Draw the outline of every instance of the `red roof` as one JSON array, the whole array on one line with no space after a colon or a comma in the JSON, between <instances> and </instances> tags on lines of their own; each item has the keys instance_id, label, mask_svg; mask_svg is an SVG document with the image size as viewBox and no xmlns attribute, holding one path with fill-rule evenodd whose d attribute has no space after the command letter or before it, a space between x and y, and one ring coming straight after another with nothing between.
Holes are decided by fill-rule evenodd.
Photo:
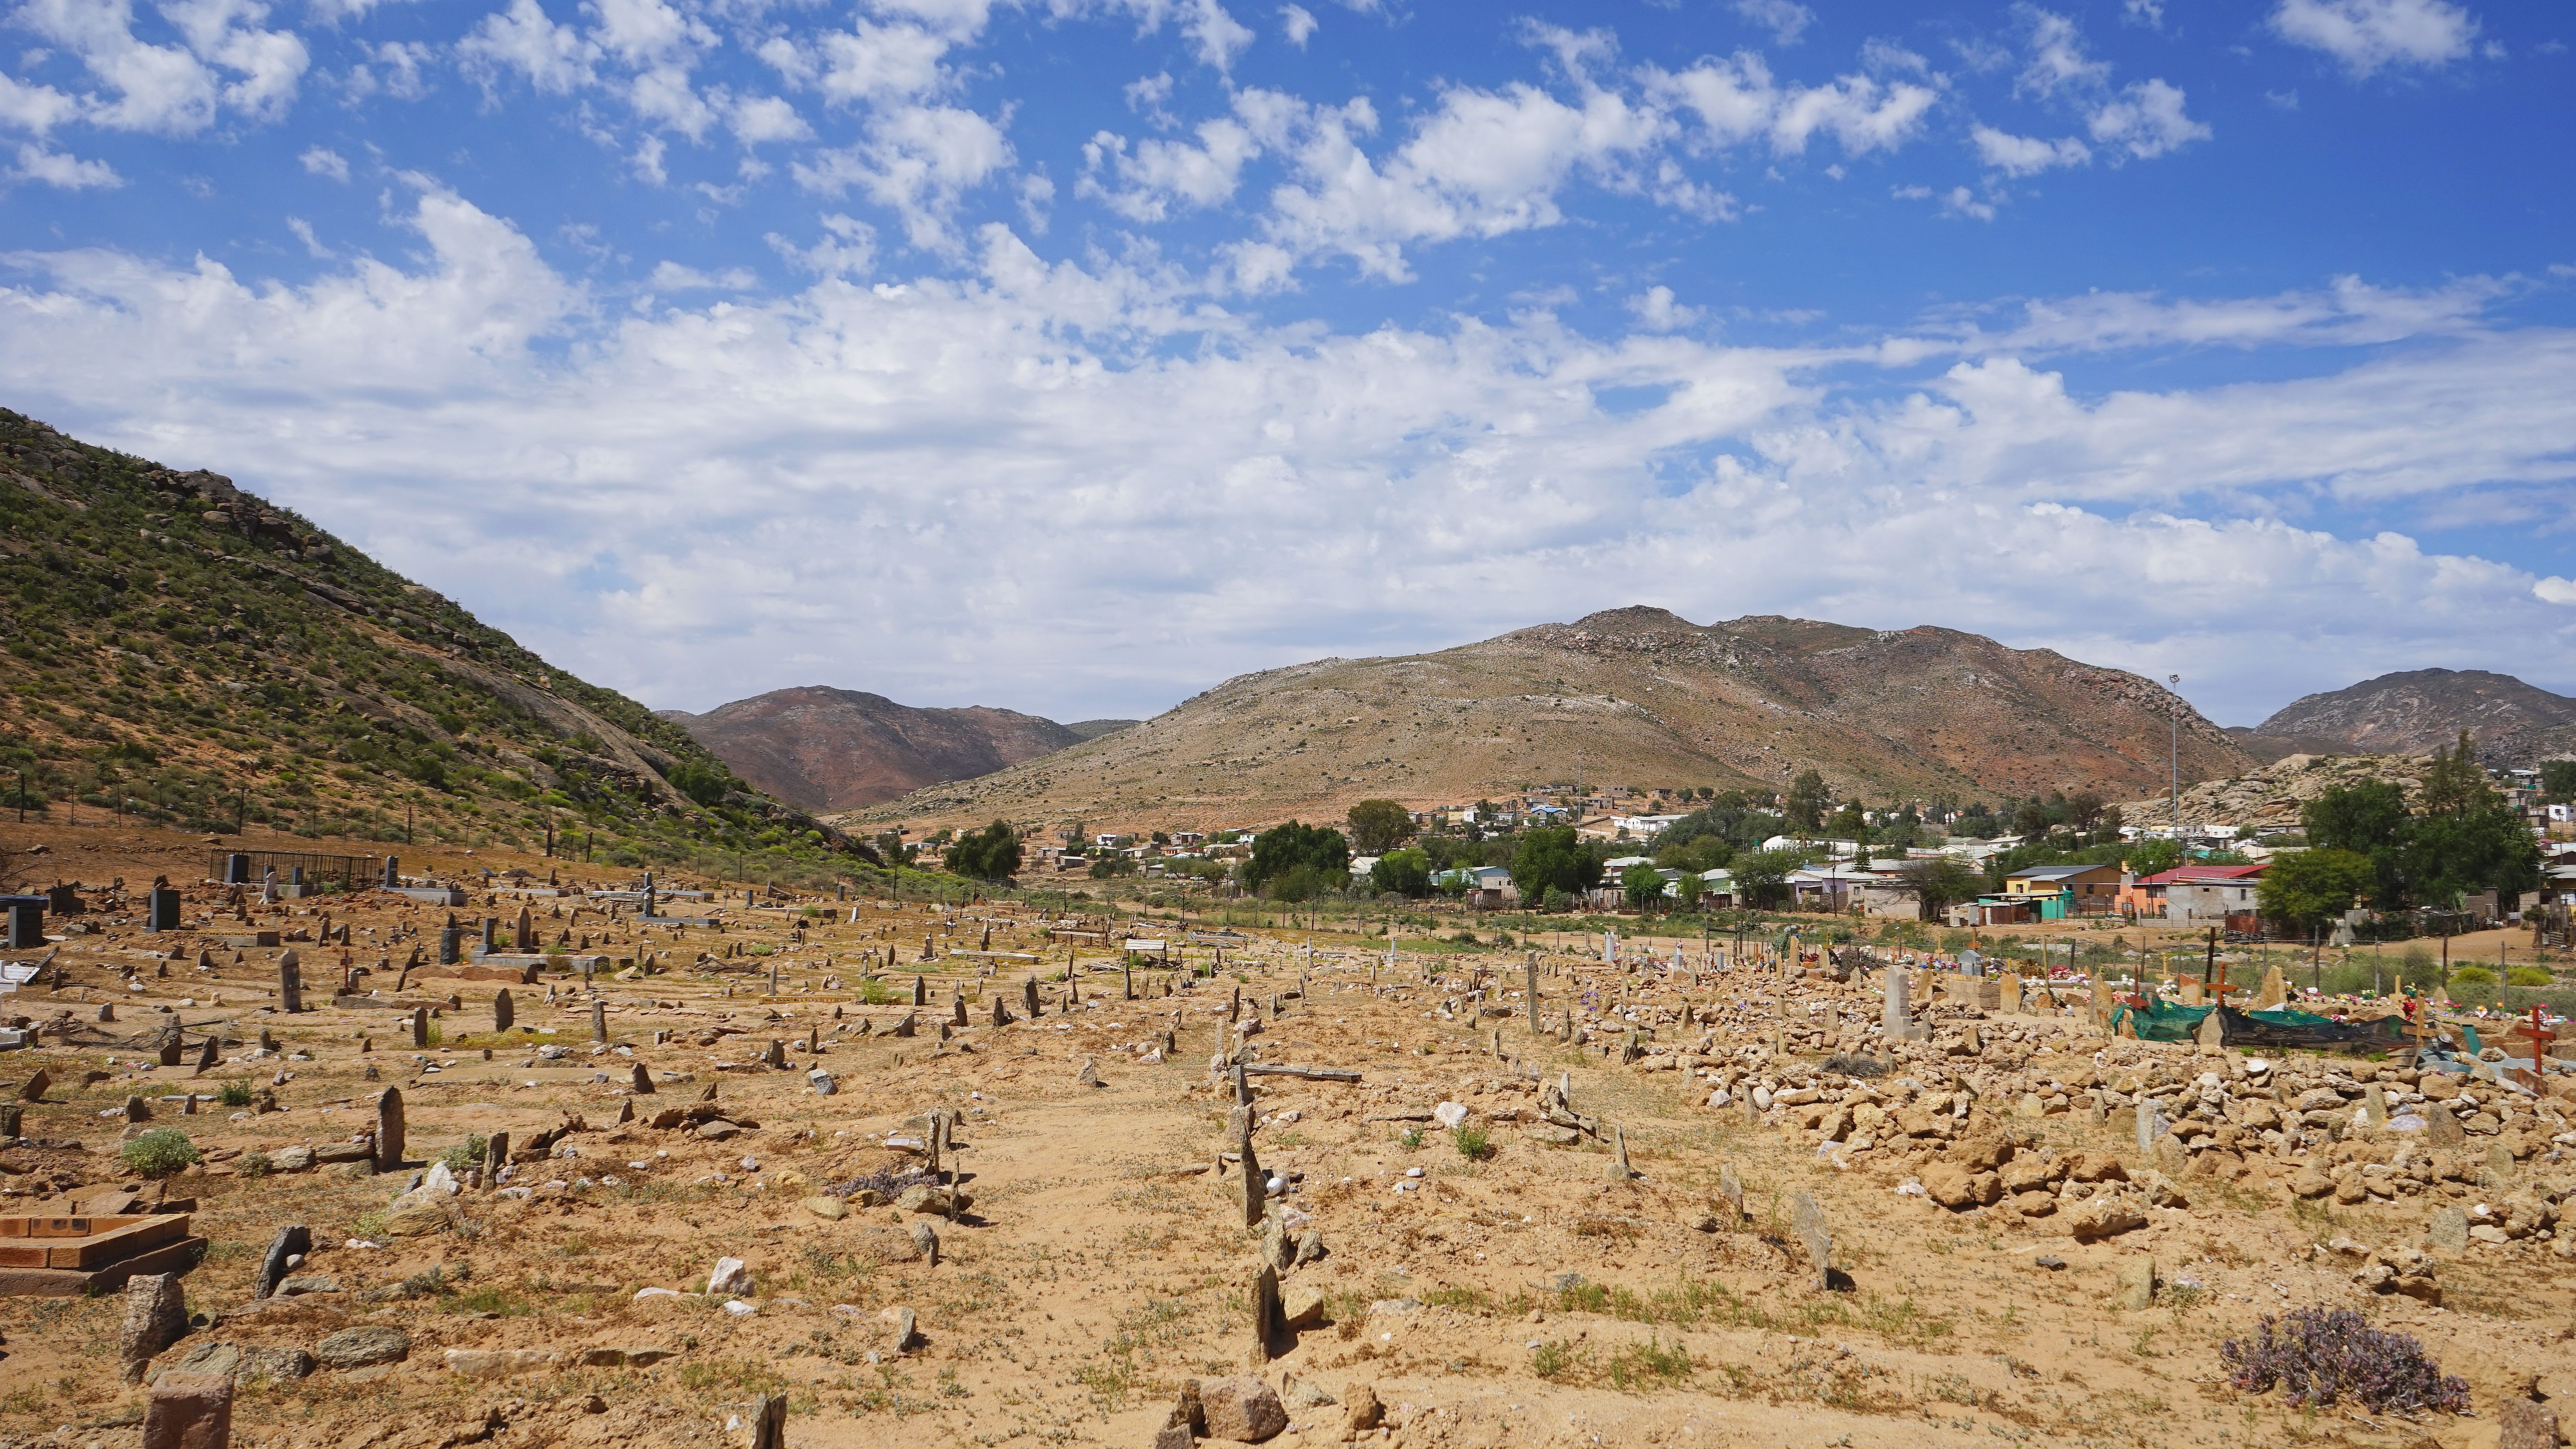
<instances>
[{"instance_id":1,"label":"red roof","mask_svg":"<svg viewBox=\"0 0 2576 1449\"><path fill-rule=\"evenodd\" d=\"M2240 865L2202 865L2180 866L2165 872L2138 879L2139 886L2199 883L2228 883L2248 880L2258 876L2268 868L2268 862Z\"/></svg>"}]
</instances>

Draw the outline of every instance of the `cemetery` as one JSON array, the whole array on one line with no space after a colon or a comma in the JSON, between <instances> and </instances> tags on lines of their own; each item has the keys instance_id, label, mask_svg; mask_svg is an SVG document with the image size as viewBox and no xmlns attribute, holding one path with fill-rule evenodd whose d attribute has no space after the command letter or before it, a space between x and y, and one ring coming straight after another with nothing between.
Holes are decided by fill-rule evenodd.
<instances>
[{"instance_id":1,"label":"cemetery","mask_svg":"<svg viewBox=\"0 0 2576 1449\"><path fill-rule=\"evenodd\" d=\"M0 1442L31 1445L972 1444L2333 1444L2542 1449L2576 1386L2576 1231L2561 1224L2576 1079L2547 1020L2472 1019L2433 998L2391 1025L2308 1041L2279 963L2214 947L2115 979L1756 936L1681 941L1568 930L1498 946L990 899L898 900L524 861L519 885L461 861L369 857L302 897L291 861L246 869L137 834L12 939L0 1089Z\"/></svg>"}]
</instances>

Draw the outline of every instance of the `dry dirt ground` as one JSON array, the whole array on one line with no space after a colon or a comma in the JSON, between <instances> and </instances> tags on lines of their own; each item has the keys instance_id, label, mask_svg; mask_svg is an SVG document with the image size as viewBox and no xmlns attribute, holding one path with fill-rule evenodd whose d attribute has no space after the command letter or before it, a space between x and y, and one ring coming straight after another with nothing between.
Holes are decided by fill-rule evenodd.
<instances>
[{"instance_id":1,"label":"dry dirt ground","mask_svg":"<svg viewBox=\"0 0 2576 1449\"><path fill-rule=\"evenodd\" d=\"M2494 1444L2505 1395L2576 1395L2576 1300L2553 1220L2567 1142L2562 1099L2459 1103L2466 1143L2429 1154L2405 1135L2348 1125L2363 1068L2311 1058L2262 1071L2238 1056L2106 1040L2074 1015L1931 1007L1929 1041L1891 1045L1877 1035L1878 991L1750 968L1699 977L1543 954L1539 1035L1529 1028L1521 952L1385 954L1353 940L1277 934L1224 945L1222 973L1165 996L1166 972L1134 973L1013 905L946 910L834 901L664 903L719 924L644 925L584 898L475 893L458 917L517 919L653 973L596 981L609 1042L592 1043L592 997L560 969L513 991L516 1025L493 1031L494 984L402 965L435 953L447 909L364 895L225 909L194 841L57 844L64 878L182 881L187 930L143 935L138 904L93 888L44 979L0 1003L0 1013L73 1027L0 1059L7 1100L41 1067L54 1081L0 1161L0 1211L63 1210L104 1197L189 1198L208 1251L182 1281L194 1324L146 1370L242 1350L234 1443L326 1446L733 1444L757 1394L786 1394L788 1444L1153 1444L1184 1384L1258 1375L1285 1408L1276 1444L1806 1446ZM2345 1305L2413 1336L2470 1385L2472 1413L2408 1418L2288 1404L2228 1387L2217 1349L2268 1313ZM0 1443L134 1446L146 1391L119 1376L121 1297L0 1299ZM1291 1188L1268 1209L1290 1247L1315 1236L1280 1280L1301 1326L1263 1346L1253 1319L1259 1254L1214 1057L1242 1046L1253 1060L1356 1071L1357 1083L1250 1075L1253 1153ZM951 1218L824 1191L874 1173L917 1174L921 1115L954 1113L952 1169L969 1202ZM474 1133L531 1137L572 1123L500 1182L395 1202L415 1175ZM403 1095L406 1167L241 1171L369 1133L388 1087ZM127 1098L138 1095L210 1160L160 1184L118 1166ZM284 1224L312 1229L298 1294L254 1302L263 1252ZM398 1329L401 1359L352 1369L303 1364L334 1333ZM2168 1114L2217 1101L2190 1130L2140 1153L2126 1115L2159 1091ZM2437 1209L2484 1205L2498 1237L2419 1253ZM1831 1238L1832 1284L1819 1286L1795 1206L1808 1194ZM278 1012L275 958L297 950L310 1010ZM325 915L353 944L228 945L258 929L319 936ZM191 1066L151 1066L165 1008L183 1025ZM1875 1057L1887 1074L1857 1081L1822 1069L1837 1049ZM909 1039L888 1034L906 1013L917 971L929 1001ZM702 1293L721 1257L741 1259L749 1282ZM228 1082L271 1094L274 1111L216 1100ZM411 1048L412 1006L434 1008L435 1046ZM196 1072L197 1044L226 1021L220 1066ZM1035 973L1043 1014L996 1027L994 999L1020 1018ZM1156 927L1195 966L1221 949ZM919 1341L898 1345L893 1310L912 1310ZM972 1025L938 1034L956 992ZM1383 1416L1354 1430L1352 1406L1373 1396ZM360 996L334 1006L345 957Z\"/></svg>"}]
</instances>

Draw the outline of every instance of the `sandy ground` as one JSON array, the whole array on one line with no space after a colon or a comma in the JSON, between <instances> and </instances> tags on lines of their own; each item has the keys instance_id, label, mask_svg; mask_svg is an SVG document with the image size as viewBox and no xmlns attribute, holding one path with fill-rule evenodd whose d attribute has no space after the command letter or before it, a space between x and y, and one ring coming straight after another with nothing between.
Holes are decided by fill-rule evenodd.
<instances>
[{"instance_id":1,"label":"sandy ground","mask_svg":"<svg viewBox=\"0 0 2576 1449\"><path fill-rule=\"evenodd\" d=\"M1877 991L1747 970L1691 978L1544 952L1540 1036L1522 998L1524 951L1413 950L1283 931L1225 945L1223 974L1166 997L1164 972L1126 973L1022 909L792 902L747 909L737 886L716 925L646 927L580 899L476 894L457 916L516 918L657 974L596 981L610 1042L593 1051L590 996L563 972L514 988L514 1029L493 1031L493 983L401 968L416 946L432 961L447 910L374 896L249 906L245 925L204 885L202 841L48 835L67 878L180 881L190 929L154 937L110 897L53 947L66 979L21 989L0 1012L76 1029L0 1059L9 1097L40 1067L55 1082L0 1160L0 1211L64 1210L104 1193L190 1199L208 1253L182 1280L196 1323L150 1370L221 1344L312 1352L345 1328L386 1325L409 1340L400 1361L346 1370L256 1354L238 1392L235 1443L270 1445L734 1443L758 1393L789 1396L788 1444L1153 1442L1184 1383L1259 1374L1289 1421L1274 1443L1860 1446L2494 1444L2504 1396L2576 1394L2576 1279L2550 1231L2414 1255L2435 1212L2574 1187L2558 1100L2506 1105L2429 1163L2391 1134L2315 1130L2304 1151L2267 1146L2231 1118L2194 1153L2141 1153L2110 1100L2211 1073L2236 1110L2257 1097L2242 1057L2107 1041L2076 1018L1930 1007L1931 1041L1881 1041ZM2470 1386L2472 1413L2406 1420L2229 1388L2217 1347L2271 1312L2345 1305L2415 1337ZM146 1390L119 1379L119 1296L0 1301L0 1442L134 1445ZM1357 1083L1251 1076L1253 1151L1292 1187L1270 1209L1292 1243L1311 1230L1323 1255L1281 1275L1306 1325L1260 1346L1251 1312L1258 1264L1213 1056L1242 1045L1259 1061L1355 1070ZM418 1213L388 1213L415 1173L472 1134L532 1135L577 1120L550 1152ZM919 1115L955 1113L956 1216L819 1196L868 1173L919 1171ZM403 1094L407 1167L379 1176L356 1164L243 1176L244 1157L345 1142L373 1128L384 1089ZM128 1096L193 1137L211 1161L159 1184L117 1165ZM1922 1195L1999 1143L2042 1188L1952 1210ZM283 1224L310 1226L309 1292L253 1305L262 1253ZM236 1026L212 1071L144 1065L168 1007L195 1048L215 1022ZM1833 1287L1820 1287L1795 1218L1807 1193L1831 1236ZM275 957L297 950L310 1011L276 1012ZM231 946L257 929L319 936L325 911L352 945ZM1835 1049L1875 1055L1889 1073L1865 1084L1818 1072ZM655 1118L697 1107L742 1128L720 1140ZM1045 1003L1037 1020L992 1025L996 996L1018 1017L1033 972ZM2074 1233L2111 1204L2139 1223L2086 1242ZM749 1284L701 1294L720 1256L743 1260ZM2143 1260L2160 1285L2143 1308L2115 1302ZM413 1051L406 1011L433 1006L438 1044ZM213 1101L226 1082L270 1092L275 1111ZM916 970L930 1000L909 1039L887 1034L907 1012ZM1746 1110L1754 1086L1794 1096L1802 1083L1824 1098ZM1429 1118L1444 1102L1465 1109L1468 1142ZM1384 1406L1377 1428L1350 1426L1363 1389ZM888 1310L911 1309L920 1341L898 1346ZM2418 1297L2357 1282L2395 1266ZM364 996L332 1006L344 954ZM2069 1186L2102 1159L2132 1179ZM937 1263L918 1260L913 1224L936 1230ZM955 991L973 1024L938 1038Z\"/></svg>"}]
</instances>

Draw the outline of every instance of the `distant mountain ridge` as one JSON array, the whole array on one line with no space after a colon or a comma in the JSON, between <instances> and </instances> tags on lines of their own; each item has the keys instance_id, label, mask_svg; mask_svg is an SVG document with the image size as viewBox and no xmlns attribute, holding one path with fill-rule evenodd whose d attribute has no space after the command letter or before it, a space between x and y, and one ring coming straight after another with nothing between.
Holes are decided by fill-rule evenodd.
<instances>
[{"instance_id":1,"label":"distant mountain ridge","mask_svg":"<svg viewBox=\"0 0 2576 1449\"><path fill-rule=\"evenodd\" d=\"M881 695L822 686L786 688L727 704L704 714L660 711L743 778L773 796L808 809L842 811L863 808L932 785L987 774L1097 737L1134 722L1102 720L1070 727L1038 716L990 707L924 708L903 705Z\"/></svg>"},{"instance_id":2,"label":"distant mountain ridge","mask_svg":"<svg viewBox=\"0 0 2576 1449\"><path fill-rule=\"evenodd\" d=\"M2512 676L2485 671L2431 668L2387 674L2339 690L2303 696L2251 729L2229 731L2248 752L2268 760L2291 754L2425 754L2453 743L2463 727L2470 731L2484 760L2491 765L2528 768L2543 759L2576 756L2576 699L2551 693Z\"/></svg>"},{"instance_id":3,"label":"distant mountain ridge","mask_svg":"<svg viewBox=\"0 0 2576 1449\"><path fill-rule=\"evenodd\" d=\"M2140 676L1945 628L1882 631L1767 615L1699 626L1659 608L1633 606L1432 653L1379 659L1326 659L1236 677L1140 725L971 780L935 786L864 812L866 819L955 823L1003 818L1030 825L1067 820L1187 827L1335 817L1361 797L1386 796L1417 805L1462 801L1580 777L1588 785L1748 787L1780 791L1806 767L1871 800L1946 794L1965 799L2091 788L2116 797L2163 788L2177 719L2184 781L2238 774L2255 764L2227 735L2162 686Z\"/></svg>"}]
</instances>

